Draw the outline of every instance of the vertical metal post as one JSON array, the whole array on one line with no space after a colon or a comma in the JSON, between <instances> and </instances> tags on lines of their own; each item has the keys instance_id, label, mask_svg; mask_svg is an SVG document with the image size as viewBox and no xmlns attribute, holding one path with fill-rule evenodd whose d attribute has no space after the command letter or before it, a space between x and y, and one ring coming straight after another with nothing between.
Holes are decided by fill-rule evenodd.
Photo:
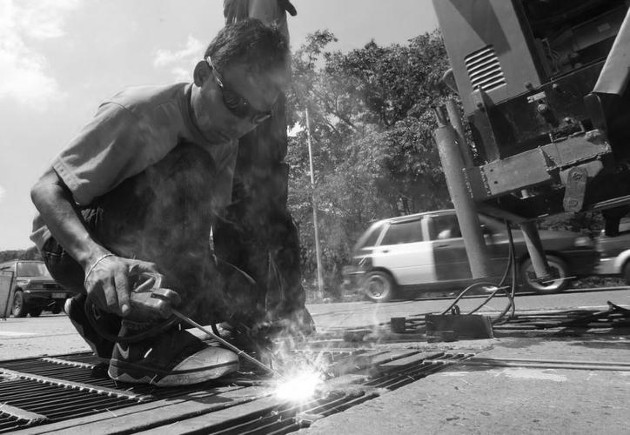
<instances>
[{"instance_id":1,"label":"vertical metal post","mask_svg":"<svg viewBox=\"0 0 630 435\"><path fill-rule=\"evenodd\" d=\"M521 228L531 261L537 278L540 280L551 278L551 275L543 247L535 221L526 221L518 224L520 228Z\"/></svg>"},{"instance_id":2,"label":"vertical metal post","mask_svg":"<svg viewBox=\"0 0 630 435\"><path fill-rule=\"evenodd\" d=\"M312 145L309 112L307 107L305 110L307 137L309 155L310 173L312 192L313 224L314 228L314 233L316 253L317 269L318 297L323 298L324 294L323 276L320 245L319 238L317 214L317 203L316 198L314 174L312 152Z\"/></svg>"},{"instance_id":3,"label":"vertical metal post","mask_svg":"<svg viewBox=\"0 0 630 435\"><path fill-rule=\"evenodd\" d=\"M477 213L476 207L468 191L467 185L463 170L464 164L460 150L457 143L458 134L446 119L444 111L442 107L435 110L438 126L434 133L449 192L457 215L472 273L474 279L479 279L491 276L491 271L488 254Z\"/></svg>"}]
</instances>

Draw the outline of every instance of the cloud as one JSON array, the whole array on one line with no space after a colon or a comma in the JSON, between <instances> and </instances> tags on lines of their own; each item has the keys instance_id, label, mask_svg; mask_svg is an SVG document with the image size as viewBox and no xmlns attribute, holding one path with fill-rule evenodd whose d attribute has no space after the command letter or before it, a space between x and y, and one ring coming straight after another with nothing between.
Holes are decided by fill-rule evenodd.
<instances>
[{"instance_id":1,"label":"cloud","mask_svg":"<svg viewBox=\"0 0 630 435\"><path fill-rule=\"evenodd\" d=\"M0 203L2 203L4 199L6 193L6 189L2 186L0 184Z\"/></svg>"},{"instance_id":2,"label":"cloud","mask_svg":"<svg viewBox=\"0 0 630 435\"><path fill-rule=\"evenodd\" d=\"M185 81L190 80L192 74L192 70L195 64L201 57L205 48L201 41L189 35L184 47L178 50L157 49L153 64L157 68L169 68L175 79L179 81Z\"/></svg>"},{"instance_id":3,"label":"cloud","mask_svg":"<svg viewBox=\"0 0 630 435\"><path fill-rule=\"evenodd\" d=\"M64 35L64 26L66 14L80 7L80 0L0 0L0 99L6 98L33 109L45 110L51 102L61 99L64 95L54 77L50 74L48 62L45 56L32 47L31 42L59 38Z\"/></svg>"}]
</instances>

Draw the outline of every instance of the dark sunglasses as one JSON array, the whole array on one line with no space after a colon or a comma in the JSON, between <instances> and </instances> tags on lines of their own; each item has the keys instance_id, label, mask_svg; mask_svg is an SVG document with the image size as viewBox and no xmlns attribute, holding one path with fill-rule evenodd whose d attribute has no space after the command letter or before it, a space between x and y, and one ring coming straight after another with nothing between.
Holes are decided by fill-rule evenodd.
<instances>
[{"instance_id":1,"label":"dark sunglasses","mask_svg":"<svg viewBox=\"0 0 630 435\"><path fill-rule=\"evenodd\" d=\"M247 99L242 96L225 85L221 77L214 67L211 60L210 55L205 59L213 73L213 74L222 93L223 102L227 109L238 118L247 119L254 124L259 124L270 118L272 114L271 110L267 111L261 111L254 108Z\"/></svg>"}]
</instances>

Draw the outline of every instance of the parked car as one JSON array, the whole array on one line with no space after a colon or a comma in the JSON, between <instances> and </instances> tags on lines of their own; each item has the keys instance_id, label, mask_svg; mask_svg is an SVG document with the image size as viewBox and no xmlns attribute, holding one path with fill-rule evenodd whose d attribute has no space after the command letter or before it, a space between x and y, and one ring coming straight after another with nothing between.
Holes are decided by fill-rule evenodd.
<instances>
[{"instance_id":1,"label":"parked car","mask_svg":"<svg viewBox=\"0 0 630 435\"><path fill-rule=\"evenodd\" d=\"M615 236L606 236L603 230L601 234L595 239L595 247L601 256L599 265L596 269L596 274L601 275L613 275L622 276L627 284L630 285L630 219L621 219L619 226L619 234Z\"/></svg>"},{"instance_id":2,"label":"parked car","mask_svg":"<svg viewBox=\"0 0 630 435\"><path fill-rule=\"evenodd\" d=\"M33 317L39 316L44 310L48 310L55 314L61 312L64 303L67 297L71 295L58 284L53 279L42 261L28 260L13 260L4 263L0 263L0 272L8 273L12 273L12 279L11 286L13 294L12 313L15 317L25 317L28 313Z\"/></svg>"},{"instance_id":3,"label":"parked car","mask_svg":"<svg viewBox=\"0 0 630 435\"><path fill-rule=\"evenodd\" d=\"M390 300L398 290L413 291L435 291L461 289L473 283L472 275L459 225L454 210L441 210L381 220L371 225L359 239L354 249L352 264L343 268L345 288L360 288L370 300L377 302ZM590 238L574 232L541 230L540 235L549 265L558 279L540 283L535 277L533 266L528 254L522 232L515 229L513 235L519 282L522 288L542 294L560 292L568 287L572 278L593 274L599 257ZM493 282L498 283L506 270L509 254L509 240L505 223L488 216L479 215L490 258Z\"/></svg>"}]
</instances>

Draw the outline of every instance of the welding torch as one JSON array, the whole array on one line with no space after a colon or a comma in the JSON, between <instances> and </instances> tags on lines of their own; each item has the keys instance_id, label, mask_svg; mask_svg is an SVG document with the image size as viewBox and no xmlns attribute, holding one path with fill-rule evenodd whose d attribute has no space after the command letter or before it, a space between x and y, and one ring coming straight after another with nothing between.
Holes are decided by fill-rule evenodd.
<instances>
[{"instance_id":1,"label":"welding torch","mask_svg":"<svg viewBox=\"0 0 630 435\"><path fill-rule=\"evenodd\" d=\"M273 375L283 379L283 376L277 371L261 362L206 328L205 328L173 307L180 304L181 300L178 293L170 289L158 288L152 288L148 291L137 291L138 288L130 293L130 300L133 308L143 312L159 316L163 318L168 318L172 315L177 317L189 325L198 329L219 342L219 343L243 358ZM142 284L141 287L146 287Z\"/></svg>"}]
</instances>

